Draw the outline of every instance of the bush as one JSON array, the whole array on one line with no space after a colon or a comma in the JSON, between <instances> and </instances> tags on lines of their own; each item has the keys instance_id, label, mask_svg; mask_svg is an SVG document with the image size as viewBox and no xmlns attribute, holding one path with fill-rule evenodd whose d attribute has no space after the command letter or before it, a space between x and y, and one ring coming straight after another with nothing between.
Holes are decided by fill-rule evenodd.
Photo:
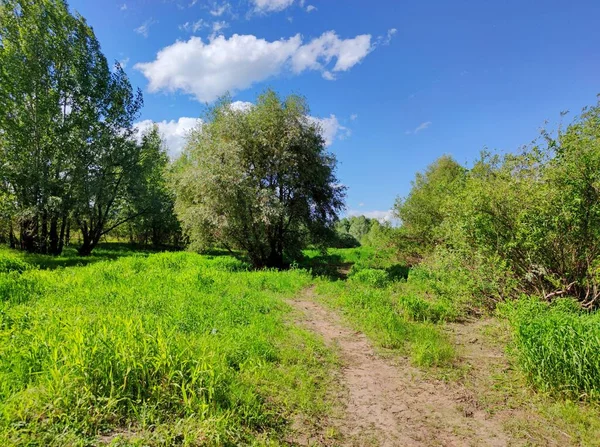
<instances>
[{"instance_id":1,"label":"bush","mask_svg":"<svg viewBox=\"0 0 600 447\"><path fill-rule=\"evenodd\" d=\"M33 267L32 266L13 254L8 253L0 252L0 273L18 272L20 273Z\"/></svg>"},{"instance_id":2,"label":"bush","mask_svg":"<svg viewBox=\"0 0 600 447\"><path fill-rule=\"evenodd\" d=\"M369 285L378 288L383 288L389 285L391 281L389 275L385 270L369 268L361 269L354 269L354 265L349 273L348 278L352 281L354 281Z\"/></svg>"}]
</instances>

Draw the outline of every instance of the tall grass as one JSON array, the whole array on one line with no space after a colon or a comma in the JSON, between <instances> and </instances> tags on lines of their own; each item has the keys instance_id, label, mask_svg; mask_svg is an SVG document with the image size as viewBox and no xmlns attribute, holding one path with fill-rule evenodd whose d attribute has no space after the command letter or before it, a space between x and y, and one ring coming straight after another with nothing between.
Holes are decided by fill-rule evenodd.
<instances>
[{"instance_id":1,"label":"tall grass","mask_svg":"<svg viewBox=\"0 0 600 447\"><path fill-rule=\"evenodd\" d=\"M0 276L0 445L88 445L98 442L99 437L127 433L125 441L142 445L236 445L281 440L294 414L314 415L324 411L331 356L317 339L286 321L290 309L280 297L292 295L308 284L312 277L303 271L277 272L250 272L241 261L225 257L204 257L189 253L164 253L146 257L132 256L82 267L53 270L4 268Z\"/></svg>"},{"instance_id":2,"label":"tall grass","mask_svg":"<svg viewBox=\"0 0 600 447\"><path fill-rule=\"evenodd\" d=\"M514 330L514 351L518 362L530 381L539 389L570 398L599 401L600 397L600 314L582 311L574 300L560 299L551 304L532 298L524 298L518 301L505 304L500 307L500 312L508 318Z\"/></svg>"}]
</instances>

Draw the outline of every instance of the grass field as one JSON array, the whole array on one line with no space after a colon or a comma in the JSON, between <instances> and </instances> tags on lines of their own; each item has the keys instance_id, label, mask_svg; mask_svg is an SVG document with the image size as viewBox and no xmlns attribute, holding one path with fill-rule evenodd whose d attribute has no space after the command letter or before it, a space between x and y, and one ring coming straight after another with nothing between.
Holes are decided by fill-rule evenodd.
<instances>
[{"instance_id":1,"label":"grass field","mask_svg":"<svg viewBox=\"0 0 600 447\"><path fill-rule=\"evenodd\" d=\"M388 353L409 358L415 366L442 371L460 371L443 377L460 377L464 372L462 354L444 328L447 322L461 322L467 317L462 306L421 267L410 270L370 248L331 250L326 256L309 250L304 263L286 271L251 271L245 262L229 256L132 250L126 245L106 244L91 257L82 260L69 251L61 257L36 256L0 249L0 445L55 446L120 445L288 445L298 428L326 430L334 402L331 392L338 363L337 354L313 333L296 324L294 311L286 301L313 284L316 299ZM566 433L588 446L600 429L593 422L600 388L598 315L579 311L566 299L551 306L535 300L523 300L499 309L513 331L507 339L515 364L532 387L554 397L536 397L540 409ZM493 404L508 395L517 402L522 394L503 385ZM496 383L507 383L508 373Z\"/></svg>"},{"instance_id":2,"label":"grass field","mask_svg":"<svg viewBox=\"0 0 600 447\"><path fill-rule=\"evenodd\" d=\"M89 445L100 437L120 437L135 445L166 445L202 442L207 445L261 444L283 438L295 417L315 418L327 410L324 392L333 358L316 338L288 322L289 307L280 298L295 294L312 279L305 271L273 272L249 272L243 263L230 257L204 257L189 253L162 253L149 256L135 255L82 267L47 270L29 268L15 257L5 256L0 279L0 445Z\"/></svg>"}]
</instances>

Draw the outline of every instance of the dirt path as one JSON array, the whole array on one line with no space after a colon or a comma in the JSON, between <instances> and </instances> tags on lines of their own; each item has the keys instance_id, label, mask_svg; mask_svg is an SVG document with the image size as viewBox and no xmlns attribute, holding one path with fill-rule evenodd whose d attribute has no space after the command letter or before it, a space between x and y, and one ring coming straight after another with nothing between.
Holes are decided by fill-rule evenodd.
<instances>
[{"instance_id":1,"label":"dirt path","mask_svg":"<svg viewBox=\"0 0 600 447\"><path fill-rule=\"evenodd\" d=\"M339 375L340 385L346 394L343 398L344 410L341 416L333 422L342 436L341 445L352 446L504 446L509 444L501 425L476 408L469 393L457 386L451 386L443 382L426 379L421 371L402 359L394 363L378 355L364 334L355 332L344 325L339 316L314 301L312 289L306 289L304 294L289 302L304 315L302 322L308 328L322 336L329 345L338 348L342 363L342 369Z\"/></svg>"}]
</instances>

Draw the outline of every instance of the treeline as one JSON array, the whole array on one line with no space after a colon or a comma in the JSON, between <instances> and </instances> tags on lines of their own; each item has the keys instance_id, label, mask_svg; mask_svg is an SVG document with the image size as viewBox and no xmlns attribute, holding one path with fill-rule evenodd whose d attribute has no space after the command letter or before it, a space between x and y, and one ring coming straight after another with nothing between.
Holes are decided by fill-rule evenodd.
<instances>
[{"instance_id":1,"label":"treeline","mask_svg":"<svg viewBox=\"0 0 600 447\"><path fill-rule=\"evenodd\" d=\"M92 30L83 17L71 14L64 0L5 0L0 3L0 183L0 239L30 252L60 254L75 232L81 240L79 254L88 256L104 235L126 223L130 239L158 244L175 241L179 236L179 227L173 213L173 198L166 186L164 173L169 161L156 128L139 138L134 127L143 103L140 91L135 92L121 66L108 63Z\"/></svg>"},{"instance_id":2,"label":"treeline","mask_svg":"<svg viewBox=\"0 0 600 447\"><path fill-rule=\"evenodd\" d=\"M587 109L568 126L552 135L544 131L540 144L525 148L520 153L502 155L485 152L471 167L463 166L448 156L441 157L416 177L409 195L397 200L394 209L402 224L394 233L391 241L408 262L429 264L436 275L445 276L464 283L463 293L476 297L484 297L490 305L500 300L525 294L534 294L548 300L563 296L573 296L586 308L597 307L600 299L600 106Z\"/></svg>"},{"instance_id":3,"label":"treeline","mask_svg":"<svg viewBox=\"0 0 600 447\"><path fill-rule=\"evenodd\" d=\"M336 235L332 244L336 248L354 248L362 245L367 246L375 246L381 248L387 245L388 249L392 244L392 237L394 230L388 222L383 223L376 219L362 215L358 216L343 217L335 225Z\"/></svg>"}]
</instances>

